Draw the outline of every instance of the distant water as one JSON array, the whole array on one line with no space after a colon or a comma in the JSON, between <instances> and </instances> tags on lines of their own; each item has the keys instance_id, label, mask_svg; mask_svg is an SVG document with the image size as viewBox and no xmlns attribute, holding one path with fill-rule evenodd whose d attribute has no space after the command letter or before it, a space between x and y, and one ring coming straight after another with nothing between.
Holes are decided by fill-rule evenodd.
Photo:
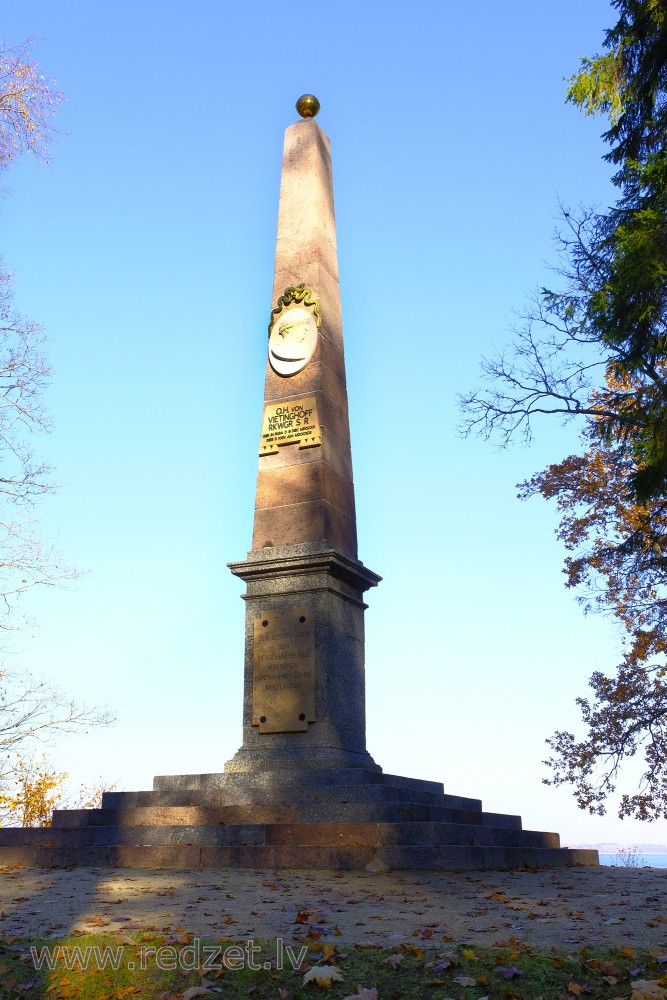
<instances>
[{"instance_id":1,"label":"distant water","mask_svg":"<svg viewBox=\"0 0 667 1000\"><path fill-rule=\"evenodd\" d=\"M646 867L667 868L667 854L660 854L642 855L638 854L634 857L620 856L616 854L607 854L599 853L600 865L623 867ZM629 866L628 861L632 862Z\"/></svg>"}]
</instances>

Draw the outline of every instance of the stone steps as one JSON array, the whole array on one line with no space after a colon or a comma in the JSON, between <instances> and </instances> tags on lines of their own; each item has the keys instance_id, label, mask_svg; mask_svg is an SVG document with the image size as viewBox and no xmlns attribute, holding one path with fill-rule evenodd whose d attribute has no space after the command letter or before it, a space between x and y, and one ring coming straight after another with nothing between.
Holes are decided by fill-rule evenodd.
<instances>
[{"instance_id":1,"label":"stone steps","mask_svg":"<svg viewBox=\"0 0 667 1000\"><path fill-rule=\"evenodd\" d=\"M460 845L451 846L361 845L274 845L176 845L154 846L113 845L101 846L25 846L0 848L0 863L4 865L19 864L26 867L56 868L81 866L186 870L190 871L208 868L307 869L359 870L376 863L397 869L438 870L476 870L547 866L594 865L598 863L596 851L543 848Z\"/></svg>"},{"instance_id":2,"label":"stone steps","mask_svg":"<svg viewBox=\"0 0 667 1000\"><path fill-rule=\"evenodd\" d=\"M311 802L299 805L283 805L226 806L217 808L194 806L144 806L87 810L55 810L53 814L53 827L70 829L82 826L160 826L231 825L285 823L381 823L404 824L412 822L454 824L521 830L521 820L518 816L442 808L435 806L403 803L326 803Z\"/></svg>"},{"instance_id":3,"label":"stone steps","mask_svg":"<svg viewBox=\"0 0 667 1000\"><path fill-rule=\"evenodd\" d=\"M419 792L431 792L442 795L445 787L442 782L389 774L376 770L361 768L308 768L305 774L303 765L293 768L271 769L249 772L237 771L201 774L155 776L153 784L155 791L201 791L229 790L240 785L248 789L275 787L302 787L305 779L308 785L318 787L388 785ZM466 807L472 808L479 800L465 798Z\"/></svg>"},{"instance_id":4,"label":"stone steps","mask_svg":"<svg viewBox=\"0 0 667 1000\"><path fill-rule=\"evenodd\" d=\"M278 782L269 785L251 784L239 780L225 788L165 790L161 789L129 792L105 792L102 801L103 808L119 808L183 806L196 806L206 808L221 808L230 806L307 805L338 805L380 803L428 805L474 813L482 813L482 800L389 784L317 785L303 780L299 785L287 786Z\"/></svg>"},{"instance_id":5,"label":"stone steps","mask_svg":"<svg viewBox=\"0 0 667 1000\"><path fill-rule=\"evenodd\" d=\"M151 847L173 845L197 846L212 845L268 846L273 845L300 847L311 846L441 846L448 845L536 848L560 848L558 834L487 826L432 822L378 823L252 823L246 824L198 823L191 825L178 825L166 822L161 825L137 825L128 817L126 822L117 822L115 815L98 817L90 810L92 823L85 825L30 829L0 829L0 847L32 846L53 848L120 845ZM97 822L103 818L110 822Z\"/></svg>"},{"instance_id":6,"label":"stone steps","mask_svg":"<svg viewBox=\"0 0 667 1000\"><path fill-rule=\"evenodd\" d=\"M164 777L156 778L154 791L104 793L102 808L91 810L55 810L50 829L0 829L0 863L52 867L97 865L124 867L191 869L221 867L362 869L372 863L393 868L462 870L546 865L597 864L597 852L561 850L558 834L523 830L520 816L483 812L481 800L445 794L440 784L345 768L328 772L306 769L286 775L275 771L248 775L244 773Z\"/></svg>"}]
</instances>

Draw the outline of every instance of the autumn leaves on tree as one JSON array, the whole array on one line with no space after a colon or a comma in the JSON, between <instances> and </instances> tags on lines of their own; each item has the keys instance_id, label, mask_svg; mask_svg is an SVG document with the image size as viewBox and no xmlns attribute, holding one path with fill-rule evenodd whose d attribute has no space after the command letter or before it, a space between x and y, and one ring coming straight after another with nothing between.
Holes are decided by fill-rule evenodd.
<instances>
[{"instance_id":1,"label":"autumn leaves on tree","mask_svg":"<svg viewBox=\"0 0 667 1000\"><path fill-rule=\"evenodd\" d=\"M42 161L48 162L49 142L54 131L52 119L63 96L39 71L38 65L30 56L31 41L13 47L0 49L0 169L5 170L16 156L29 151Z\"/></svg>"},{"instance_id":2,"label":"autumn leaves on tree","mask_svg":"<svg viewBox=\"0 0 667 1000\"><path fill-rule=\"evenodd\" d=\"M29 442L33 433L50 429L50 420L43 403L43 396L52 372L43 351L44 335L39 325L21 315L15 307L11 275L0 262L0 426L0 450L2 454L0 481L0 628L16 628L16 601L25 590L38 583L54 582L67 573L52 552L32 531L31 519L27 514L39 497L52 490L48 467L34 456ZM6 170L15 157L27 150L46 162L52 128L51 118L62 96L39 74L37 64L30 61L26 44L0 52L0 170Z\"/></svg>"},{"instance_id":3,"label":"autumn leaves on tree","mask_svg":"<svg viewBox=\"0 0 667 1000\"><path fill-rule=\"evenodd\" d=\"M0 262L0 629L6 634L21 626L20 601L26 591L37 585L54 585L75 575L35 530L33 510L40 497L54 489L49 477L50 469L35 457L29 441L34 433L50 429L49 417L42 402L51 372L42 348L44 336L40 327L15 309L11 275ZM105 713L83 709L52 685L22 673L11 673L0 667L0 821L35 826L47 821L56 791L66 776L58 774L48 765L31 757L34 748L55 732L68 732L93 723L103 724L109 720ZM6 169L16 156L28 151L46 162L52 128L51 118L63 96L40 73L27 44L0 51L0 171Z\"/></svg>"},{"instance_id":4,"label":"autumn leaves on tree","mask_svg":"<svg viewBox=\"0 0 667 1000\"><path fill-rule=\"evenodd\" d=\"M579 742L569 731L558 732L550 739L552 775L546 784L571 784L580 807L602 814L623 762L642 751L645 765L638 789L621 796L619 814L644 819L667 817L667 369L667 3L663 0L612 0L620 18L605 35L603 55L583 60L580 72L571 79L567 99L587 114L608 116L606 159L616 167L617 202L607 213L562 211L560 289L541 289L525 314L512 345L498 357L482 361L487 388L463 396L464 432L492 436L504 444L518 437L531 440L535 416L546 414L583 421L583 452L550 466L521 486L520 497L539 494L556 501L561 517L558 533L568 552L565 565L568 587L576 588L585 607L607 613L618 622L625 638L623 659L612 678L596 671L589 680L595 698L578 698L586 734Z\"/></svg>"},{"instance_id":5,"label":"autumn leaves on tree","mask_svg":"<svg viewBox=\"0 0 667 1000\"><path fill-rule=\"evenodd\" d=\"M645 819L658 818L664 813L666 793L664 748L667 705L665 658L667 651L667 604L665 600L666 561L661 546L667 544L667 499L640 502L629 497L628 481L636 468L631 449L598 444L595 427L588 427L583 438L591 446L581 455L571 456L547 468L522 485L520 497L536 494L555 499L561 518L557 534L569 552L565 562L567 586L579 589L585 607L610 613L621 625L626 640L623 658L613 678L597 670L588 681L595 695L593 702L586 698L577 699L588 734L579 742L568 731L559 731L548 741L554 754L547 762L554 772L550 784L572 784L579 807L602 814L606 796L614 791L619 766L643 748L646 766L638 790L621 796L619 815Z\"/></svg>"}]
</instances>

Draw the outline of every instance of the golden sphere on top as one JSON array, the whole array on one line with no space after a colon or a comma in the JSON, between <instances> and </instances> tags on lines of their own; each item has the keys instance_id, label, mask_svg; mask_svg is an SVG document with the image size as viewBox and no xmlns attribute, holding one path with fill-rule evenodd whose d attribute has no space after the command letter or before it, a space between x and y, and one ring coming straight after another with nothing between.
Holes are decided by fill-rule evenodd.
<instances>
[{"instance_id":1,"label":"golden sphere on top","mask_svg":"<svg viewBox=\"0 0 667 1000\"><path fill-rule=\"evenodd\" d=\"M313 95L309 94L304 94L296 101L296 109L301 117L305 119L310 118L314 118L318 113L320 109L320 104L317 98Z\"/></svg>"}]
</instances>

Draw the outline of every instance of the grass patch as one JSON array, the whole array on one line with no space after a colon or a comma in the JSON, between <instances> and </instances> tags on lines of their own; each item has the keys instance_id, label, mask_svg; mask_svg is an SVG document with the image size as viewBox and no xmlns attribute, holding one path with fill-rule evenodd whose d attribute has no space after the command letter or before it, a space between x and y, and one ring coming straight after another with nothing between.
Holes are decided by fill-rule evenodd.
<instances>
[{"instance_id":1,"label":"grass patch","mask_svg":"<svg viewBox=\"0 0 667 1000\"><path fill-rule=\"evenodd\" d=\"M83 935L57 940L0 939L0 997L54 1000L122 1000L136 996L143 1000L193 1000L198 996L284 1000L304 1000L322 995L337 1000L358 996L366 1000L470 1000L487 996L490 1000L572 1000L577 997L630 998L637 980L649 981L667 992L667 954L624 946L609 950L581 949L575 952L537 950L511 938L492 947L454 945L447 939L404 945L388 949L376 946L346 946L314 940L204 940L179 931L167 936L153 932L128 935Z\"/></svg>"}]
</instances>

